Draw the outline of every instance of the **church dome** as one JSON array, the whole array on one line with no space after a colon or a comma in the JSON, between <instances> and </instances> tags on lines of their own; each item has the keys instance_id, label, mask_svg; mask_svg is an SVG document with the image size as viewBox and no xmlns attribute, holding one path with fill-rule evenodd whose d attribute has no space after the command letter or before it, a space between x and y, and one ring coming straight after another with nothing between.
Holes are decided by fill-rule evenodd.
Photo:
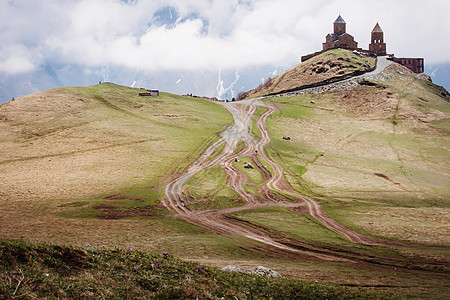
<instances>
[{"instance_id":1,"label":"church dome","mask_svg":"<svg viewBox=\"0 0 450 300\"><path fill-rule=\"evenodd\" d=\"M334 22L334 24L342 23L345 24L346 23L343 18L339 15L338 17Z\"/></svg>"}]
</instances>

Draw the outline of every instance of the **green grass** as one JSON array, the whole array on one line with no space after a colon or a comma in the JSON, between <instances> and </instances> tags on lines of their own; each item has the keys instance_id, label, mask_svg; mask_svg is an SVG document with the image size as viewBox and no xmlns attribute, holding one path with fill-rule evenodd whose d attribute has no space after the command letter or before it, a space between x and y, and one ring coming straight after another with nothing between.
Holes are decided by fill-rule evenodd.
<instances>
[{"instance_id":1,"label":"green grass","mask_svg":"<svg viewBox=\"0 0 450 300\"><path fill-rule=\"evenodd\" d=\"M79 205L72 206L71 208L67 208L62 212L58 214L59 217L66 218L75 219L98 218L104 216L104 213L97 209L93 208L95 206L104 203L104 199L90 199L87 201L83 199L85 201L80 201Z\"/></svg>"},{"instance_id":2,"label":"green grass","mask_svg":"<svg viewBox=\"0 0 450 300\"><path fill-rule=\"evenodd\" d=\"M243 141L239 141L237 145L235 151L234 149L233 154L236 154L240 152L241 151L242 151L244 145Z\"/></svg>"},{"instance_id":3,"label":"green grass","mask_svg":"<svg viewBox=\"0 0 450 300\"><path fill-rule=\"evenodd\" d=\"M367 57L360 57L357 55L355 55L350 51L343 49L333 49L333 50L325 52L326 53L322 54L324 59L342 60L346 62L347 62L350 67L359 68L364 67L362 68L374 66L375 61L373 58Z\"/></svg>"},{"instance_id":4,"label":"green grass","mask_svg":"<svg viewBox=\"0 0 450 300\"><path fill-rule=\"evenodd\" d=\"M232 118L226 110L219 105L199 99L180 96L162 92L159 97L139 97L138 93L143 90L130 88L113 84L104 84L88 87L69 87L59 88L39 93L35 96L43 98L51 104L65 106L54 108L61 111L52 112L52 117L46 122L37 127L32 120L26 125L25 134L28 128L33 127L33 135L44 136L68 128L76 128L85 124L95 123L106 130L114 130L115 142L131 143L138 137L144 136L151 140L162 140L180 150L188 149L192 152L205 140L232 122ZM44 115L44 111L40 113L39 108L35 108L35 113ZM77 119L72 117L74 112L79 114ZM73 109L74 104L68 101L76 101L77 107ZM64 100L68 102L66 108ZM53 114L57 114L56 119Z\"/></svg>"},{"instance_id":5,"label":"green grass","mask_svg":"<svg viewBox=\"0 0 450 300\"><path fill-rule=\"evenodd\" d=\"M265 161L264 160L259 158L258 156L257 158L267 171L268 170L273 176L273 170L271 166Z\"/></svg>"},{"instance_id":6,"label":"green grass","mask_svg":"<svg viewBox=\"0 0 450 300\"><path fill-rule=\"evenodd\" d=\"M446 273L445 268L438 267L432 262L429 264L422 262L413 263L418 253L425 254L425 247L420 248L412 247L413 251L403 247L391 247L369 246L351 243L341 236L329 230L308 215L304 215L285 208L262 208L243 211L232 214L248 224L250 224L269 234L287 242L292 245L297 245L305 249L319 251L323 253L333 253L341 256L358 260L363 260L374 264L381 265L387 264L395 268L420 269L435 272ZM372 211L366 206L360 206L355 211L360 213L346 212L347 219L356 218L368 211ZM444 248L439 249L433 249L429 253L444 261L446 256ZM407 258L411 260L407 262L386 260L387 256L396 259ZM364 234L370 235L370 232L363 231ZM369 221L376 222L375 218Z\"/></svg>"},{"instance_id":7,"label":"green grass","mask_svg":"<svg viewBox=\"0 0 450 300\"><path fill-rule=\"evenodd\" d=\"M388 299L397 298L392 294L384 294L361 290L352 290L340 287L282 278L278 279L224 272L217 269L193 262L185 262L172 257L171 252L166 259L162 254L144 252L136 250L106 249L99 249L92 247L74 248L43 244L34 245L22 242L0 240L0 294L2 299L21 298L44 298L61 299L100 298L120 299L127 298L178 299L191 299L195 298L206 299L264 299L374 299Z\"/></svg>"},{"instance_id":8,"label":"green grass","mask_svg":"<svg viewBox=\"0 0 450 300\"><path fill-rule=\"evenodd\" d=\"M447 189L449 164L445 149L449 146L448 131L448 113L450 105L441 95L442 89L428 82L394 73L379 88L359 87L347 92L335 92L289 97L276 97L264 100L281 106L280 111L270 116L266 122L271 138L270 148L265 152L285 169L285 178L298 192L317 198L328 215L357 232L382 238L386 237L397 240L437 245L446 244L444 236L435 235L431 226L422 226L420 223L441 224L437 221L430 222L435 215L432 209L442 209L441 215L450 204ZM267 227L277 234L309 242L337 246L347 249L373 252L347 243L323 228L323 235L316 230L321 227L289 212L253 212L241 215L245 220ZM421 221L408 219L407 214L389 218L390 209L396 209L422 212L417 214ZM391 103L394 109L399 98L401 99L398 114L393 119L393 113L377 114L377 110L390 108L382 102ZM434 114L444 119L430 122L419 122L418 118L423 118L423 114ZM393 253L412 256L417 250L396 248ZM430 255L445 257L442 252L430 250ZM285 135L291 136L291 141L285 141L280 138ZM359 108L368 104L375 106L369 106L367 112ZM379 177L374 173L386 175L389 179ZM427 251L423 248L420 253L426 256ZM420 117L410 116L416 114Z\"/></svg>"},{"instance_id":9,"label":"green grass","mask_svg":"<svg viewBox=\"0 0 450 300\"><path fill-rule=\"evenodd\" d=\"M406 205L400 206L389 205L366 201L348 201L344 208L342 204L332 200L328 200L322 203L325 212L334 219L348 227L367 235L371 235L380 238L387 238L404 242L414 242L426 245L443 246L448 247L449 243L448 237L448 229L442 226L448 219L448 208L444 208L439 205L410 206ZM411 196L410 201L414 203L416 200ZM409 199L403 197L403 201L407 202ZM375 224L375 229L371 229ZM427 252L424 248L422 252Z\"/></svg>"},{"instance_id":10,"label":"green grass","mask_svg":"<svg viewBox=\"0 0 450 300\"><path fill-rule=\"evenodd\" d=\"M217 139L216 133L230 124L232 118L223 107L207 101L162 93L160 97L137 97L139 90L108 84L83 88L61 88L45 92L39 100L17 111L17 119L10 119L12 130L0 130L1 171L8 175L2 185L2 194L7 194L2 217L2 235L33 240L37 237L41 240L59 244L83 245L87 242L108 247L134 248L163 251L167 249L181 257L222 265L232 261L247 264L271 264L298 277L323 276L324 281L392 290L408 290L408 296L444 298L448 284L439 274L414 272L393 273L391 269L373 270L369 267L312 262L306 257L291 259L269 251L261 244L237 237L219 236L167 214L158 204L164 195L161 189L169 174L180 172ZM341 94L325 93L320 94L268 99L282 110L268 118L271 148L265 150L273 160L285 167L285 176L300 193L323 195L318 200L329 215L359 232L376 235L373 231L361 227L358 222L376 222L384 219L363 214L397 206L403 208L448 207L448 159L447 155L449 124L448 119L427 123L398 118L394 136L392 118L380 120L367 118L342 103ZM80 249L100 259L104 256L119 255L110 261L106 260L65 277L39 257L38 253L67 253L55 246L43 245L38 247L10 243L7 247L25 248L34 253L27 262L20 262L21 253L11 260L3 247L0 264L1 294L8 298L29 293L28 297L67 298L125 298L127 289L137 296L169 298L169 290L181 291L179 298L213 298L220 294L227 298L249 298L250 286L224 280L231 293L219 294L211 278L199 285L190 281L196 274L178 275L176 282L149 273L129 274L127 270L133 270L135 263L116 263L132 254L124 250ZM351 244L308 217L285 209L269 209L245 212L239 215L278 235L306 243L314 243L367 253L378 253L408 257L447 257L445 250L420 248L389 249L371 248ZM226 174L217 166L196 175L184 186L193 199L193 209L224 208L243 204L236 193L225 186ZM440 97L441 90L430 83L395 76L382 83L385 90L402 97L424 112L447 111L449 106ZM105 213L93 207L106 203L121 212L153 205L156 216L144 217L131 215L121 220L101 220ZM381 172L406 185L411 191L400 191L392 182L375 176L373 172ZM260 174L247 174L252 184L244 186L245 190L257 196L258 192L254 185L261 181ZM47 171L51 178L48 190L44 189L45 177L30 176L29 172L34 170ZM291 298L296 296L286 284L272 298ZM68 162L62 173L54 173L51 167L54 160L60 163ZM147 277L158 287L154 290L144 287L137 281ZM314 193L304 190L296 181L299 175ZM140 263L148 267L155 256L147 252L149 259L139 258ZM253 295L255 299L273 295L270 289ZM22 271L27 274L14 295ZM322 290L317 298L334 298ZM17 269L2 261L17 261ZM49 283L44 274L56 274ZM294 137L291 141L281 140L282 135ZM254 119L265 110L259 106ZM443 290L436 297L434 285ZM266 162L261 161L269 171L274 172ZM28 186L34 180L39 189ZM27 264L33 264L34 271L28 271ZM190 282L196 294L186 288ZM21 177L15 171L26 170ZM57 181L67 176L67 183ZM104 199L119 194L118 199ZM64 265L63 261L56 261L54 265ZM80 186L70 191L75 182ZM352 145L364 145L355 150ZM292 286L302 287L301 281Z\"/></svg>"},{"instance_id":11,"label":"green grass","mask_svg":"<svg viewBox=\"0 0 450 300\"><path fill-rule=\"evenodd\" d=\"M307 242L314 243L333 245L335 246L344 245L348 243L339 235L325 228L319 223L310 217L306 215L295 213L285 208L261 208L234 213L234 215L240 218L265 227L270 228L288 236Z\"/></svg>"},{"instance_id":12,"label":"green grass","mask_svg":"<svg viewBox=\"0 0 450 300\"><path fill-rule=\"evenodd\" d=\"M308 171L307 167L308 161L305 162L299 159L300 155L294 153L297 149L287 141L281 139L275 141L272 139L270 143L271 147L265 149L266 153L270 159L285 168L283 174L287 182L297 191L305 195L311 195L310 186L312 184L306 181L301 177ZM288 199L295 200L295 197L285 194L278 193ZM301 155L304 156L307 152L301 151ZM315 153L308 153L310 158ZM270 167L269 169L271 173L273 172ZM317 158L321 154L316 154ZM274 149L276 149L282 152L279 152Z\"/></svg>"},{"instance_id":13,"label":"green grass","mask_svg":"<svg viewBox=\"0 0 450 300\"><path fill-rule=\"evenodd\" d=\"M304 143L299 147L300 140L292 144L292 136L290 142L281 138L284 136L289 136L289 133L283 132L283 127L276 127L280 120L290 120L287 122L294 122L298 120L311 119L315 117L314 111L307 107L299 106L296 103L297 97L283 97L282 99L283 104L281 109L273 114L267 121L268 130L271 137L270 146L274 148L281 156L287 168L298 176L302 176L307 170L306 166L311 162L314 162L320 154L316 151L312 150L310 146ZM299 159L303 162L299 165Z\"/></svg>"},{"instance_id":14,"label":"green grass","mask_svg":"<svg viewBox=\"0 0 450 300\"><path fill-rule=\"evenodd\" d=\"M16 134L7 138L0 132L1 158L0 164L4 167L15 164L21 169L40 169L39 164L45 160L58 160L63 164L68 164L69 172L77 174L78 187L73 184L60 188L72 190L63 196L59 193L42 195L48 200L41 204L52 209L53 203L85 202L90 204L77 207L71 206L63 209L59 216L81 218L98 216L103 214L92 207L102 204L111 205L123 210L151 205L158 206L163 196L161 189L169 174L178 173L198 158L201 153L219 138L216 135L234 120L225 108L209 101L161 92L159 97L138 97L143 90L107 83L99 85L84 87L66 87L54 89L32 95L25 100L17 99L12 106L28 102L28 106L11 112L8 126L12 126ZM16 155L10 155L16 147L27 150ZM118 194L124 199L105 200L106 197ZM39 178L32 177L28 182L41 185ZM81 189L85 196L81 199L78 194ZM52 176L63 177L51 170ZM55 185L63 186L63 183L54 182ZM77 159L83 163L72 162Z\"/></svg>"},{"instance_id":15,"label":"green grass","mask_svg":"<svg viewBox=\"0 0 450 300\"><path fill-rule=\"evenodd\" d=\"M226 143L222 143L214 152L211 156L207 158L208 161L213 159L223 151L226 145Z\"/></svg>"},{"instance_id":16,"label":"green grass","mask_svg":"<svg viewBox=\"0 0 450 300\"><path fill-rule=\"evenodd\" d=\"M246 184L242 187L244 187L244 190L256 196L260 196L260 194L258 188L257 188L253 185L248 185Z\"/></svg>"},{"instance_id":17,"label":"green grass","mask_svg":"<svg viewBox=\"0 0 450 300\"><path fill-rule=\"evenodd\" d=\"M438 129L446 135L449 135L450 133L450 120L448 119L444 119L446 120L436 121L431 124L431 126Z\"/></svg>"},{"instance_id":18,"label":"green grass","mask_svg":"<svg viewBox=\"0 0 450 300\"><path fill-rule=\"evenodd\" d=\"M252 134L255 139L255 140L259 140L261 137L261 135L258 129L257 125L257 121L261 115L265 112L266 108L261 106L257 106L257 110L255 112L252 120L250 133Z\"/></svg>"},{"instance_id":19,"label":"green grass","mask_svg":"<svg viewBox=\"0 0 450 300\"><path fill-rule=\"evenodd\" d=\"M245 174L251 183L258 185L262 183L263 179L261 174L258 169L254 166L252 167L254 168L246 168L243 166L247 163L251 164L250 158L246 156L239 159L239 162L233 162L233 164L240 172Z\"/></svg>"},{"instance_id":20,"label":"green grass","mask_svg":"<svg viewBox=\"0 0 450 300\"><path fill-rule=\"evenodd\" d=\"M211 209L232 207L242 205L243 203L238 194L226 185L227 177L223 169L219 166L215 166L208 169L198 172L185 183L186 191L192 202L191 207L195 209L204 209L213 208Z\"/></svg>"},{"instance_id":21,"label":"green grass","mask_svg":"<svg viewBox=\"0 0 450 300\"><path fill-rule=\"evenodd\" d=\"M281 106L280 110L276 112L272 115L274 118L278 116L283 117L297 119L302 119L310 117L313 115L314 111L309 107L295 105L293 102L295 101L295 97L290 97L291 99L287 98L285 103L292 103L291 105L287 105L285 104Z\"/></svg>"},{"instance_id":22,"label":"green grass","mask_svg":"<svg viewBox=\"0 0 450 300\"><path fill-rule=\"evenodd\" d=\"M379 201L399 205L431 205L448 206L443 180L438 177L443 168L448 170L448 160L441 149L447 149L448 139L445 135L447 119L431 123L418 125L416 120L405 119L397 120L397 126L392 125L392 119L388 118L380 121L367 119L352 107L348 108L340 101L338 93L324 93L317 95L304 95L296 97L279 97L266 100L282 106L280 112L269 117L267 124L272 139L270 145L282 157L278 161L288 170L302 177L306 182L324 188L314 189L317 194L332 191L332 195L344 195L352 190L364 192L373 199L373 192L380 191ZM409 105L426 113L447 112L450 106L435 90L442 91L428 82L415 79L411 76L403 76L396 74L383 83L383 90L404 99L400 112L404 111ZM406 186L409 192L422 195L412 201L403 201L400 196L396 197L396 186L388 181L372 177L374 173L383 173ZM328 186L320 181L316 181L319 176L324 179L329 178L337 183L341 181L335 179L341 177L349 181L340 186ZM283 135L293 135L296 137L288 142L277 138ZM355 186L351 186L351 178L359 174L358 178L353 179ZM417 105L417 101L423 102L421 107ZM418 95L428 102L418 99ZM430 128L439 128L438 132ZM292 184L296 181L288 178ZM367 87L367 95L371 93ZM300 113L296 112L300 106ZM271 156L276 159L276 155Z\"/></svg>"}]
</instances>

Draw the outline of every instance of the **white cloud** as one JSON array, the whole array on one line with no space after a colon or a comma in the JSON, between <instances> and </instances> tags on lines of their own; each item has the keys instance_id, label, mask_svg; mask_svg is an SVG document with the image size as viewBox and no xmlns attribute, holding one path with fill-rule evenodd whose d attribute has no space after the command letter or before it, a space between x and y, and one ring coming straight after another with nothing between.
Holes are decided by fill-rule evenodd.
<instances>
[{"instance_id":1,"label":"white cloud","mask_svg":"<svg viewBox=\"0 0 450 300\"><path fill-rule=\"evenodd\" d=\"M24 57L16 56L11 56L6 59L7 60L0 61L0 72L4 72L9 74L13 74L13 75L21 73L29 72L35 69L36 65L31 62Z\"/></svg>"},{"instance_id":2,"label":"white cloud","mask_svg":"<svg viewBox=\"0 0 450 300\"><path fill-rule=\"evenodd\" d=\"M150 0L128 1L111 0L81 1L72 0L67 1L47 0L42 1L18 0L14 1L3 1L0 5L0 35L4 45L20 45L20 51L6 51L4 47L0 49L0 71L7 73L25 72L42 63L65 65L76 64L89 68L110 65L161 71L167 70L224 69L234 69L254 65L270 64L283 66L295 64L301 55L320 50L326 34L332 30L332 23L340 12L347 22L347 31L355 37L361 47L367 48L371 30L377 21L384 30L389 52L393 52L399 56L416 56L425 57L425 63L450 62L450 40L445 38L442 34L450 32L450 19L446 15L450 9L450 1L431 0L426 2L419 0L408 1L404 0L319 0L315 1L281 0L276 1L268 0ZM169 5L180 15L179 22L170 26L153 23L154 13Z\"/></svg>"},{"instance_id":3,"label":"white cloud","mask_svg":"<svg viewBox=\"0 0 450 300\"><path fill-rule=\"evenodd\" d=\"M0 46L0 72L2 72L13 75L21 73L29 72L35 69L40 62L40 54L33 49L30 49L26 46L22 44L4 44Z\"/></svg>"}]
</instances>

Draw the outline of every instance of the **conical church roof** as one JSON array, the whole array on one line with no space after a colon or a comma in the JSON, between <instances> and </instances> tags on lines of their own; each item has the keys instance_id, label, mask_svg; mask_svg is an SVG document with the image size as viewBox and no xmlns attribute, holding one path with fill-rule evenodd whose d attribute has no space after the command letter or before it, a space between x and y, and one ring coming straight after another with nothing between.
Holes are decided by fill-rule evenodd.
<instances>
[{"instance_id":1,"label":"conical church roof","mask_svg":"<svg viewBox=\"0 0 450 300\"><path fill-rule=\"evenodd\" d=\"M373 29L372 32L373 33L379 32L383 33L382 29L381 28L378 23L377 23Z\"/></svg>"},{"instance_id":2,"label":"conical church roof","mask_svg":"<svg viewBox=\"0 0 450 300\"><path fill-rule=\"evenodd\" d=\"M345 24L346 23L343 18L339 15L338 17L334 22L334 24L339 23L344 23Z\"/></svg>"}]
</instances>

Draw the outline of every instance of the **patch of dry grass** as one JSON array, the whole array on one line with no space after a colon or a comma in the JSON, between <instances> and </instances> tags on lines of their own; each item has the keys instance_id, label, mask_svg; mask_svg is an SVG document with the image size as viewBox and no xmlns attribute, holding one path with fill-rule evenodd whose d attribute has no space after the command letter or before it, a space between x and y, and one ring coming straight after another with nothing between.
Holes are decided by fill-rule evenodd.
<instances>
[{"instance_id":1,"label":"patch of dry grass","mask_svg":"<svg viewBox=\"0 0 450 300\"><path fill-rule=\"evenodd\" d=\"M0 172L1 176L0 187L2 199L38 201L60 199L77 199L101 193L106 193L135 184L140 184L164 177L173 169L174 163L193 159L189 156L200 146L232 119L222 107L209 102L161 93L160 97L138 97L139 89L133 89L107 84L97 86L82 88L61 88L27 96L3 105L0 109L1 120L0 125ZM181 107L184 115L178 115Z\"/></svg>"},{"instance_id":2,"label":"patch of dry grass","mask_svg":"<svg viewBox=\"0 0 450 300\"><path fill-rule=\"evenodd\" d=\"M259 87L247 93L245 97L256 97L269 94L276 93L320 82L338 76L344 76L356 71L367 71L373 67L375 63L375 59L367 57L361 57L348 50L340 49L335 49L327 51L300 64L275 77Z\"/></svg>"},{"instance_id":3,"label":"patch of dry grass","mask_svg":"<svg viewBox=\"0 0 450 300\"><path fill-rule=\"evenodd\" d=\"M88 239L110 246L127 244L136 239L142 245L150 245L170 231L158 230L162 223L156 222L153 227L146 221L112 221L84 219L67 219L59 216L79 215L80 211L92 209L91 199L102 199L106 196L117 194L130 187L161 187L166 176L196 159L197 155L215 139L215 134L233 120L223 107L207 101L163 93L158 97L138 97L140 90L109 84L80 88L59 88L19 98L0 107L0 236L33 240L37 238L55 243L79 244ZM74 207L66 204L74 202L82 202ZM141 237L142 230L149 238ZM135 234L133 228L141 228Z\"/></svg>"},{"instance_id":4,"label":"patch of dry grass","mask_svg":"<svg viewBox=\"0 0 450 300\"><path fill-rule=\"evenodd\" d=\"M391 269L374 270L365 266L349 266L311 262L309 258L281 258L276 254L271 255L261 244L236 237L218 236L171 216L110 220L86 218L61 218L60 213L75 212L79 208L63 205L95 197L102 197L132 186L155 187L164 180L164 176L193 159L214 137L213 133L220 130L231 118L223 109L211 103L166 94L159 98L138 98L134 89L103 85L82 90L54 90L55 95L39 94L26 98L26 104L19 99L0 108L0 233L2 237L82 246L88 243L98 246L164 251L168 249L179 257L198 260L214 265L236 264L243 267L265 265L292 277L346 285L369 286L374 289L400 291L410 295L431 295L443 298L447 281L440 274L403 272L393 273ZM442 222L448 222L448 138L436 124L417 121L418 111L433 123L445 121L437 111L445 112L443 102L425 90L420 96L435 106L420 107L395 89L360 87L349 92L274 99L282 110L269 118L268 124L272 140L271 146L278 151L289 169L300 174L314 192L326 196L319 199L329 212L350 226L378 235L390 225L395 225L398 230L392 230L385 236L395 238L412 230L410 241L426 241L427 233ZM396 111L408 111L404 119L397 115L398 125L392 124ZM205 186L213 191L215 177ZM432 250L420 249L422 255L429 255ZM281 140L284 135L291 136L291 141ZM411 218L408 214L416 214L417 220ZM439 243L446 244L447 240L443 237ZM414 250L405 249L406 256ZM439 260L447 255L439 253ZM431 210L423 206L435 206Z\"/></svg>"},{"instance_id":5,"label":"patch of dry grass","mask_svg":"<svg viewBox=\"0 0 450 300\"><path fill-rule=\"evenodd\" d=\"M363 206L349 210L341 211L339 218L349 220L357 226L368 232L371 232L376 235L406 241L436 245L443 245L450 246L450 208L445 208L429 207L425 208L383 207L372 208Z\"/></svg>"}]
</instances>

